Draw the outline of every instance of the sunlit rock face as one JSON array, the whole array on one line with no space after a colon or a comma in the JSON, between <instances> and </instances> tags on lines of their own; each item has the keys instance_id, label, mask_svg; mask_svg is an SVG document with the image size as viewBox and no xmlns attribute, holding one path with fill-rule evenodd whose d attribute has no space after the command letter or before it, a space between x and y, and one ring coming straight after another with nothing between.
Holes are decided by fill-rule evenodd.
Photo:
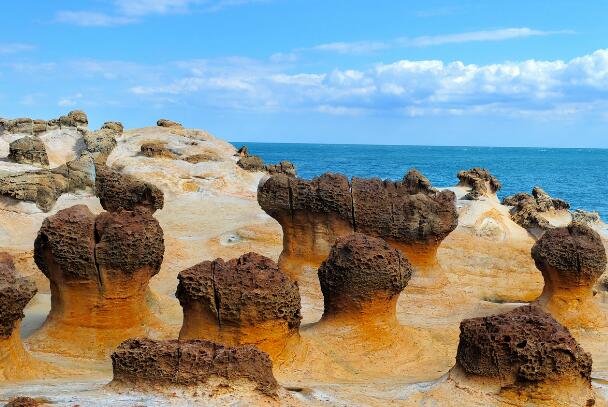
<instances>
[{"instance_id":1,"label":"sunlit rock face","mask_svg":"<svg viewBox=\"0 0 608 407\"><path fill-rule=\"evenodd\" d=\"M267 354L252 346L228 347L206 340L174 340L156 341L148 339L130 339L121 344L112 355L113 375L112 387L136 390L154 390L160 392L170 392L177 388L185 388L198 389L210 394L221 394L227 391L234 392L242 392L245 387L243 382L252 385L257 392L270 397L276 396L279 386L272 372L272 363Z\"/></svg>"},{"instance_id":2,"label":"sunlit rock face","mask_svg":"<svg viewBox=\"0 0 608 407\"><path fill-rule=\"evenodd\" d=\"M93 215L85 205L77 205L45 219L34 244L35 249L34 260L41 271L50 280L51 292L51 310L44 325L30 340L31 347L44 352L53 352L81 357L104 357L124 339L137 335L145 335L149 330L153 331L156 323L149 310L146 300L146 292L150 278L159 272L164 252L163 232L157 221L146 210L129 211L121 209L115 212L105 212L97 216Z\"/></svg>"},{"instance_id":3,"label":"sunlit rock face","mask_svg":"<svg viewBox=\"0 0 608 407\"><path fill-rule=\"evenodd\" d=\"M328 254L331 247L338 238L355 232L359 232L382 238L405 253L417 270L417 278L424 279L430 277L434 281L441 279L441 272L437 271L436 251L441 242L457 225L457 216L454 193L450 191L436 192L424 176L412 169L400 182L384 181L377 179L354 178L350 181L342 175L325 174L310 181L278 175L273 176L261 182L258 191L258 201L263 209L280 223L283 229L283 251L278 265L294 279L299 280L303 264L315 269Z\"/></svg>"},{"instance_id":4,"label":"sunlit rock face","mask_svg":"<svg viewBox=\"0 0 608 407\"><path fill-rule=\"evenodd\" d=\"M300 312L300 297L297 284L293 282L279 270L277 264L272 260L255 253L248 253L238 258L227 261L220 259L201 263L179 273L179 283L176 295L183 308L184 320L179 339L208 339L229 345L253 344L270 355L274 360L279 357L288 342L297 340L301 317Z\"/></svg>"},{"instance_id":5,"label":"sunlit rock face","mask_svg":"<svg viewBox=\"0 0 608 407\"><path fill-rule=\"evenodd\" d=\"M561 323L570 329L583 328L603 328L608 327L608 319L595 300L593 290L597 281L606 269L607 260L606 253L602 240L598 233L585 224L574 222L567 227L557 228L546 231L533 247L531 253L538 269L542 272L545 281L545 285L542 295L535 302L549 312Z\"/></svg>"},{"instance_id":6,"label":"sunlit rock face","mask_svg":"<svg viewBox=\"0 0 608 407\"><path fill-rule=\"evenodd\" d=\"M502 185L498 179L490 173L487 169L476 167L469 170L460 171L457 175L459 182L458 186L470 188L470 191L461 199L470 200L476 200L483 196L492 198L496 198L496 192L501 189Z\"/></svg>"},{"instance_id":7,"label":"sunlit rock face","mask_svg":"<svg viewBox=\"0 0 608 407\"><path fill-rule=\"evenodd\" d=\"M457 386L453 396L458 397L461 389L468 390L468 397L476 393L481 397L492 396L499 405L544 405L555 406L568 405L587 406L594 405L595 399L591 385L592 356L583 350L567 329L562 326L550 315L537 306L524 306L503 314L465 320L460 325L460 340L455 366L450 372L449 379L442 387Z\"/></svg>"},{"instance_id":8,"label":"sunlit rock face","mask_svg":"<svg viewBox=\"0 0 608 407\"><path fill-rule=\"evenodd\" d=\"M12 257L6 253L0 253L0 379L7 380L23 379L30 376L30 369L35 368L23 347L20 337L20 322L24 316L23 311L28 302L33 298L37 291L34 283L24 278L19 278L15 271Z\"/></svg>"}]
</instances>

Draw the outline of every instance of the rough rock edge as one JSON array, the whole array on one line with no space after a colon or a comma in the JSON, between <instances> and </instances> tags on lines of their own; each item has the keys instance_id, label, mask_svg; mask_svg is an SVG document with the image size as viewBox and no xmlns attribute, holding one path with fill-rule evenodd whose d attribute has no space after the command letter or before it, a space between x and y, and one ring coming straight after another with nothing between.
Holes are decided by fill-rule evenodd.
<instances>
[{"instance_id":1,"label":"rough rock edge","mask_svg":"<svg viewBox=\"0 0 608 407\"><path fill-rule=\"evenodd\" d=\"M108 211L116 211L120 209L132 210L139 209L149 210L152 213L164 207L164 194L159 188L152 184L140 180L133 176L116 171L102 164L96 165L95 191L103 208Z\"/></svg>"},{"instance_id":2,"label":"rough rock edge","mask_svg":"<svg viewBox=\"0 0 608 407\"><path fill-rule=\"evenodd\" d=\"M11 336L16 325L16 323L24 317L23 311L25 307L34 296L37 291L35 283L25 278L19 278L15 269L12 257L6 253L0 253L0 338L7 338Z\"/></svg>"},{"instance_id":3,"label":"rough rock edge","mask_svg":"<svg viewBox=\"0 0 608 407\"><path fill-rule=\"evenodd\" d=\"M0 133L6 132L16 134L38 135L47 131L64 128L86 128L88 125L88 119L85 112L78 110L74 110L63 116L56 119L47 120L42 120L27 118L6 119L0 118Z\"/></svg>"},{"instance_id":4,"label":"rough rock edge","mask_svg":"<svg viewBox=\"0 0 608 407\"><path fill-rule=\"evenodd\" d=\"M457 177L459 180L459 186L465 186L471 189L462 199L467 200L477 200L482 196L496 193L502 186L499 180L486 169L479 167L475 167L469 170L465 170L458 172Z\"/></svg>"},{"instance_id":5,"label":"rough rock edge","mask_svg":"<svg viewBox=\"0 0 608 407\"><path fill-rule=\"evenodd\" d=\"M13 141L9 145L9 152L8 159L21 164L29 164L46 167L49 165L49 161L44 143L38 138L30 136L26 136Z\"/></svg>"},{"instance_id":6,"label":"rough rock edge","mask_svg":"<svg viewBox=\"0 0 608 407\"><path fill-rule=\"evenodd\" d=\"M566 201L559 199L550 197L544 190L537 186L532 190L532 195L525 193L518 193L504 198L501 204L512 207L510 211L511 219L528 231L534 231L536 228L542 231L555 228L540 214L554 210L566 210L571 207Z\"/></svg>"}]
</instances>

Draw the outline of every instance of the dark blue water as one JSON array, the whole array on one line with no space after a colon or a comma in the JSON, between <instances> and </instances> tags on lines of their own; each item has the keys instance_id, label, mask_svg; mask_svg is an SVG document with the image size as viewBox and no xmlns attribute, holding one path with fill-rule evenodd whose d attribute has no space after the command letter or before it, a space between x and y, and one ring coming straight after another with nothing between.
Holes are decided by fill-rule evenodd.
<instances>
[{"instance_id":1,"label":"dark blue water","mask_svg":"<svg viewBox=\"0 0 608 407\"><path fill-rule=\"evenodd\" d=\"M500 198L518 192L530 192L534 186L539 185L552 196L567 200L572 207L599 212L604 220L608 220L608 149L501 148L485 147L451 147L360 145L291 144L234 142L234 146L248 145L251 154L260 155L266 162L271 163L287 160L295 163L299 177L308 178L327 172L342 173L349 176L389 178L394 180L401 179L410 167L415 167L428 177L434 186L452 186L457 183L456 172L478 166L489 169L502 183L503 187L498 194Z\"/></svg>"}]
</instances>

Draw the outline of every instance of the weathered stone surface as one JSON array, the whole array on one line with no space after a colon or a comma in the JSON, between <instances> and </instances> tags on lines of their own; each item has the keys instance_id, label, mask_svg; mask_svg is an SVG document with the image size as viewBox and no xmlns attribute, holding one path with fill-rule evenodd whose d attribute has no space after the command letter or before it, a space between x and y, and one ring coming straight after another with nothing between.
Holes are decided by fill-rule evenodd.
<instances>
[{"instance_id":1,"label":"weathered stone surface","mask_svg":"<svg viewBox=\"0 0 608 407\"><path fill-rule=\"evenodd\" d=\"M18 278L17 274L15 270L12 257L6 253L0 253L0 338L7 338L11 336L16 325L16 323L24 317L23 310L27 304L33 297L37 291L35 283L24 278Z\"/></svg>"},{"instance_id":2,"label":"weathered stone surface","mask_svg":"<svg viewBox=\"0 0 608 407\"><path fill-rule=\"evenodd\" d=\"M157 126L161 127L178 128L183 128L182 124L166 119L159 119L157 122Z\"/></svg>"},{"instance_id":3,"label":"weathered stone surface","mask_svg":"<svg viewBox=\"0 0 608 407\"><path fill-rule=\"evenodd\" d=\"M477 200L480 196L495 194L502 186L499 180L495 177L486 169L478 167L476 167L469 170L461 171L457 174L459 181L459 186L464 186L468 187L472 190L462 198L464 199L471 200Z\"/></svg>"},{"instance_id":4,"label":"weathered stone surface","mask_svg":"<svg viewBox=\"0 0 608 407\"><path fill-rule=\"evenodd\" d=\"M8 157L9 159L21 164L30 164L42 166L48 166L49 162L44 143L39 138L35 137L26 136L11 142L9 146L9 153Z\"/></svg>"},{"instance_id":5,"label":"weathered stone surface","mask_svg":"<svg viewBox=\"0 0 608 407\"><path fill-rule=\"evenodd\" d=\"M86 128L88 125L88 118L85 112L78 110L74 110L63 116L60 116L58 120L60 127L77 127L75 128L81 127Z\"/></svg>"},{"instance_id":6,"label":"weathered stone surface","mask_svg":"<svg viewBox=\"0 0 608 407\"><path fill-rule=\"evenodd\" d=\"M96 179L95 186L97 195L103 208L109 211L116 211L120 209L134 210L140 208L153 212L158 209L162 209L164 204L164 196L161 190L156 186L138 179L128 174L122 174L104 165L96 165Z\"/></svg>"},{"instance_id":7,"label":"weathered stone surface","mask_svg":"<svg viewBox=\"0 0 608 407\"><path fill-rule=\"evenodd\" d=\"M116 136L121 134L116 131L108 128L95 131L84 131L83 138L87 150L91 155L95 162L102 164L106 163L108 157L116 146Z\"/></svg>"},{"instance_id":8,"label":"weathered stone surface","mask_svg":"<svg viewBox=\"0 0 608 407\"><path fill-rule=\"evenodd\" d=\"M300 310L300 298L297 284L291 281L279 270L277 265L273 260L255 253L248 253L238 258L227 261L218 259L201 263L179 273L178 277L179 283L176 295L183 307L193 302L199 303L210 316L217 319L217 324L252 325L271 320L285 320L290 328L298 328L301 319Z\"/></svg>"},{"instance_id":9,"label":"weathered stone surface","mask_svg":"<svg viewBox=\"0 0 608 407\"><path fill-rule=\"evenodd\" d=\"M249 171L259 171L261 172L266 170L266 166L263 160L258 156L253 155L249 155L241 158L237 163L242 169Z\"/></svg>"},{"instance_id":10,"label":"weathered stone surface","mask_svg":"<svg viewBox=\"0 0 608 407\"><path fill-rule=\"evenodd\" d=\"M38 135L43 133L47 131L48 130L48 126L47 121L43 120L33 120L33 135Z\"/></svg>"},{"instance_id":11,"label":"weathered stone surface","mask_svg":"<svg viewBox=\"0 0 608 407\"><path fill-rule=\"evenodd\" d=\"M62 175L48 170L40 170L31 172L0 174L0 195L7 196L18 200L35 202L40 209L46 212L52 209L59 196L69 190L69 180Z\"/></svg>"},{"instance_id":12,"label":"weathered stone surface","mask_svg":"<svg viewBox=\"0 0 608 407\"><path fill-rule=\"evenodd\" d=\"M101 129L107 129L113 131L117 133L122 134L124 130L124 126L121 122L113 121L109 121L111 122L106 122L102 125Z\"/></svg>"},{"instance_id":13,"label":"weathered stone surface","mask_svg":"<svg viewBox=\"0 0 608 407\"><path fill-rule=\"evenodd\" d=\"M560 281L566 281L573 286L588 285L593 284L606 270L607 259L605 249L599 234L585 224L574 222L567 227L551 229L545 232L532 248L531 253L538 269L546 273L553 272L557 274L551 278L559 277Z\"/></svg>"},{"instance_id":14,"label":"weathered stone surface","mask_svg":"<svg viewBox=\"0 0 608 407\"><path fill-rule=\"evenodd\" d=\"M147 157L154 158L159 158L176 159L180 156L169 149L166 142L154 141L142 143L140 151L143 155Z\"/></svg>"},{"instance_id":15,"label":"weathered stone surface","mask_svg":"<svg viewBox=\"0 0 608 407\"><path fill-rule=\"evenodd\" d=\"M601 222L601 218L598 212L592 211L592 212L579 209L575 209L577 210L572 211L572 222L580 222L585 223L591 225L598 224Z\"/></svg>"},{"instance_id":16,"label":"weathered stone surface","mask_svg":"<svg viewBox=\"0 0 608 407\"><path fill-rule=\"evenodd\" d=\"M525 193L518 193L514 195L503 198L503 205L512 206L511 213L512 220L524 228L531 232L538 230L542 231L554 228L542 215L542 213L560 210L566 210L570 207L568 203L560 199L552 198L538 186L533 188L532 195Z\"/></svg>"},{"instance_id":17,"label":"weathered stone surface","mask_svg":"<svg viewBox=\"0 0 608 407\"><path fill-rule=\"evenodd\" d=\"M236 164L245 170L255 172L266 172L270 174L283 174L292 177L296 177L296 169L292 162L284 161L278 164L265 164L263 160L259 156L253 155L249 155L247 149L236 153L241 157Z\"/></svg>"},{"instance_id":18,"label":"weathered stone surface","mask_svg":"<svg viewBox=\"0 0 608 407\"><path fill-rule=\"evenodd\" d=\"M33 135L34 131L34 121L30 118L17 118L12 120L8 119L4 119L2 126L3 131L10 133L17 134L24 134Z\"/></svg>"},{"instance_id":19,"label":"weathered stone surface","mask_svg":"<svg viewBox=\"0 0 608 407\"><path fill-rule=\"evenodd\" d=\"M179 340L157 341L146 339L130 339L121 344L112 356L114 384L135 387L140 385L163 386L175 385L180 386L193 386L207 383L212 378L224 379L227 385L236 380L245 379L255 384L258 391L270 396L276 395L279 386L272 372L272 364L268 355L252 346L226 347L209 341L199 340L177 341Z\"/></svg>"},{"instance_id":20,"label":"weathered stone surface","mask_svg":"<svg viewBox=\"0 0 608 407\"><path fill-rule=\"evenodd\" d=\"M28 397L16 397L10 400L9 400L7 404L5 404L5 407L36 407L42 405L38 401L32 398Z\"/></svg>"},{"instance_id":21,"label":"weathered stone surface","mask_svg":"<svg viewBox=\"0 0 608 407\"><path fill-rule=\"evenodd\" d=\"M324 315L363 309L367 303L381 301L388 303L404 289L411 277L413 270L407 259L402 255L400 251L390 247L384 240L358 233L352 235L339 238L332 248L328 257L321 265L318 270L318 275L324 299Z\"/></svg>"},{"instance_id":22,"label":"weathered stone surface","mask_svg":"<svg viewBox=\"0 0 608 407\"><path fill-rule=\"evenodd\" d=\"M278 164L270 164L266 165L266 171L270 174L284 174L292 177L296 177L296 169L293 163L287 161L283 161Z\"/></svg>"},{"instance_id":23,"label":"weathered stone surface","mask_svg":"<svg viewBox=\"0 0 608 407\"><path fill-rule=\"evenodd\" d=\"M421 193L429 195L434 195L437 191L430 182L424 175L414 168L411 168L408 172L404 177L403 184L408 192L408 193L413 194Z\"/></svg>"},{"instance_id":24,"label":"weathered stone surface","mask_svg":"<svg viewBox=\"0 0 608 407\"><path fill-rule=\"evenodd\" d=\"M467 373L479 376L497 378L513 382L536 382L561 378L565 376L580 377L590 382L592 363L591 356L580 347L569 331L537 306L523 306L507 313L485 317L463 320L460 326L460 339L457 355L457 362Z\"/></svg>"}]
</instances>

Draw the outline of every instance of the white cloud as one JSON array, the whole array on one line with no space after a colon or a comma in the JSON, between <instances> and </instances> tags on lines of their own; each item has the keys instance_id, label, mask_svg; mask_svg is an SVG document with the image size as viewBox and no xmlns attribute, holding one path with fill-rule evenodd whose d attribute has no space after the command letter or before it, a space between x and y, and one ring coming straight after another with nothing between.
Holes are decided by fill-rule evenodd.
<instances>
[{"instance_id":1,"label":"white cloud","mask_svg":"<svg viewBox=\"0 0 608 407\"><path fill-rule=\"evenodd\" d=\"M365 54L389 48L389 44L384 42L364 41L357 42L338 42L322 44L310 48L310 50L335 52L341 54Z\"/></svg>"},{"instance_id":2,"label":"white cloud","mask_svg":"<svg viewBox=\"0 0 608 407\"><path fill-rule=\"evenodd\" d=\"M72 107L77 105L78 101L79 100L83 98L83 94L82 93L78 93L73 95L61 98L58 102L58 106L63 107Z\"/></svg>"},{"instance_id":3,"label":"white cloud","mask_svg":"<svg viewBox=\"0 0 608 407\"><path fill-rule=\"evenodd\" d=\"M18 53L26 51L30 51L34 49L35 47L34 46L30 44L20 43L0 43L0 54L11 54Z\"/></svg>"},{"instance_id":4,"label":"white cloud","mask_svg":"<svg viewBox=\"0 0 608 407\"><path fill-rule=\"evenodd\" d=\"M129 24L139 21L133 17L123 16L119 15L115 16L99 12L79 11L61 11L56 14L55 19L56 22L86 27L106 27Z\"/></svg>"}]
</instances>

